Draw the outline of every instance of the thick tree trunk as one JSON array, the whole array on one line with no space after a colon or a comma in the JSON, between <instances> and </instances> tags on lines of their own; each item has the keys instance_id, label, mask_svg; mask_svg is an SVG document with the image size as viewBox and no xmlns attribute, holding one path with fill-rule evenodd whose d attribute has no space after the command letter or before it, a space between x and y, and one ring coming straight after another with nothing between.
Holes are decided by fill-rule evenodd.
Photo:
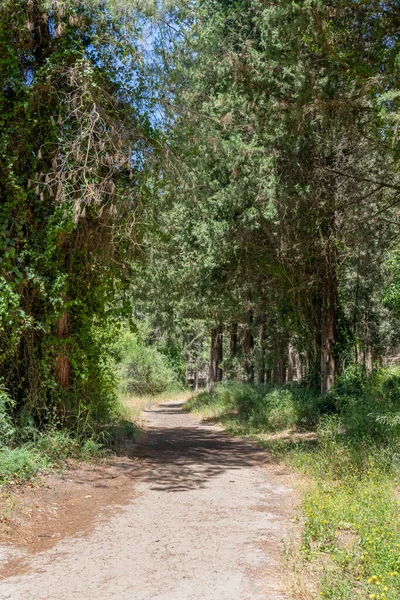
<instances>
[{"instance_id":1,"label":"thick tree trunk","mask_svg":"<svg viewBox=\"0 0 400 600\"><path fill-rule=\"evenodd\" d=\"M71 368L70 359L65 355L65 351L69 348L65 344L64 352L59 355L56 360L56 367L55 372L56 376L56 380L62 388L67 389L70 385L70 376ZM63 315L58 319L57 328L58 336L60 340L66 340L70 334L70 319L68 311L64 311Z\"/></svg>"},{"instance_id":2,"label":"thick tree trunk","mask_svg":"<svg viewBox=\"0 0 400 600\"><path fill-rule=\"evenodd\" d=\"M252 332L253 316L253 312L250 308L246 315L246 322L243 329L243 335L242 344L244 356L244 365L246 374L246 378L247 382L252 383L254 382L254 367L253 356L254 340Z\"/></svg>"},{"instance_id":3,"label":"thick tree trunk","mask_svg":"<svg viewBox=\"0 0 400 600\"><path fill-rule=\"evenodd\" d=\"M237 379L237 368L236 359L238 352L238 322L231 322L229 327L230 339L230 365L227 371L227 375L228 379L233 380Z\"/></svg>"},{"instance_id":4,"label":"thick tree trunk","mask_svg":"<svg viewBox=\"0 0 400 600\"><path fill-rule=\"evenodd\" d=\"M337 282L335 272L335 264L326 257L325 272L325 279L323 289L322 316L321 321L321 393L327 393L336 382L337 372L337 361L334 352L334 346L337 340L337 301L338 297L337 288Z\"/></svg>"},{"instance_id":5,"label":"thick tree trunk","mask_svg":"<svg viewBox=\"0 0 400 600\"><path fill-rule=\"evenodd\" d=\"M258 378L258 382L261 384L265 383L265 353L266 331L266 316L264 312L261 312L259 316L259 353L260 351L259 359Z\"/></svg>"},{"instance_id":6,"label":"thick tree trunk","mask_svg":"<svg viewBox=\"0 0 400 600\"><path fill-rule=\"evenodd\" d=\"M371 349L369 345L365 347L364 354L364 363L366 371L367 374L371 374L373 369L373 358Z\"/></svg>"},{"instance_id":7,"label":"thick tree trunk","mask_svg":"<svg viewBox=\"0 0 400 600\"><path fill-rule=\"evenodd\" d=\"M210 361L209 384L210 389L214 389L213 388L216 382L222 381L222 370L219 365L222 362L223 354L222 344L223 340L223 329L221 324L220 326L216 327L211 330L211 348Z\"/></svg>"},{"instance_id":8,"label":"thick tree trunk","mask_svg":"<svg viewBox=\"0 0 400 600\"><path fill-rule=\"evenodd\" d=\"M197 392L198 392L198 382L199 378L198 375L198 371L196 370L194 374L194 391Z\"/></svg>"}]
</instances>

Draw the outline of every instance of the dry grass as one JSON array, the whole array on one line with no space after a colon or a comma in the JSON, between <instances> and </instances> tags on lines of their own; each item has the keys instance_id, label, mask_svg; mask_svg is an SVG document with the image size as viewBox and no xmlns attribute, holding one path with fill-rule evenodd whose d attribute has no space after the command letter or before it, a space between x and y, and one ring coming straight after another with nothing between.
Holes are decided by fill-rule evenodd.
<instances>
[{"instance_id":1,"label":"dry grass","mask_svg":"<svg viewBox=\"0 0 400 600\"><path fill-rule=\"evenodd\" d=\"M307 563L298 556L294 556L289 559L285 565L285 570L283 574L284 581L286 581L288 595L293 600L317 600L322 597L319 594L319 580L320 574Z\"/></svg>"}]
</instances>

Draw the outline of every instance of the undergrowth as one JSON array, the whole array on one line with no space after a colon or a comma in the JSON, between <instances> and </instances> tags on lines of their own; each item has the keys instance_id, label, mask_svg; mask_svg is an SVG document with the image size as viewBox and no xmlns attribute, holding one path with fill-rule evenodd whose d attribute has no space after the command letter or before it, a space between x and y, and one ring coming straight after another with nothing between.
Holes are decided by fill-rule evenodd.
<instances>
[{"instance_id":1,"label":"undergrowth","mask_svg":"<svg viewBox=\"0 0 400 600\"><path fill-rule=\"evenodd\" d=\"M165 350L159 344L151 343L151 334L146 322L139 321L136 325L137 329L135 333L126 330L119 343L121 355L120 376L120 391L125 396L152 396L175 391L183 390L182 367L178 359L167 354Z\"/></svg>"},{"instance_id":2,"label":"undergrowth","mask_svg":"<svg viewBox=\"0 0 400 600\"><path fill-rule=\"evenodd\" d=\"M299 518L302 527L302 542L296 559L304 565L304 578L317 577L317 591L302 595L298 588L295 598L323 598L331 600L398 600L400 596L400 509L398 488L400 471L400 373L395 370L379 370L367 378L357 370L347 371L336 387L324 397L299 385L277 388L236 384L219 386L212 394L204 392L189 400L185 407L201 414L207 419L221 423L231 434L249 436L271 452L280 460L286 461L302 474L301 480L305 481Z\"/></svg>"},{"instance_id":3,"label":"undergrowth","mask_svg":"<svg viewBox=\"0 0 400 600\"><path fill-rule=\"evenodd\" d=\"M67 432L54 430L39 434L31 441L15 447L9 446L0 446L0 486L31 480L40 472L60 467L68 459L86 460L95 456L100 456L103 452L102 446L97 438L80 439Z\"/></svg>"},{"instance_id":4,"label":"undergrowth","mask_svg":"<svg viewBox=\"0 0 400 600\"><path fill-rule=\"evenodd\" d=\"M73 430L63 429L56 422L43 430L36 428L31 420L27 419L23 422L13 423L6 405L10 402L6 394L0 391L0 487L31 480L40 472L63 468L69 459L84 461L105 456L113 446L118 445L123 441L131 441L136 437L139 426L127 412L125 407L121 403L116 407L108 422L97 426L92 422L85 427Z\"/></svg>"},{"instance_id":5,"label":"undergrowth","mask_svg":"<svg viewBox=\"0 0 400 600\"><path fill-rule=\"evenodd\" d=\"M153 376L158 363L153 361L153 354L144 357L138 368L143 368L137 381L140 389L140 394L127 393L132 389L124 378L119 401L113 388L108 397L106 411L89 414L85 407L75 420L71 419L66 423L48 415L48 426L38 428L31 416L26 410L13 415L14 402L6 392L0 388L0 487L31 480L40 472L62 468L68 459L83 460L105 456L110 450L130 445L141 430L141 412L150 404L176 399L188 399L188 394L179 390L179 385L171 370L166 368L158 374L156 384ZM148 383L150 387L149 395L142 395ZM134 357L131 351L128 359L134 364ZM132 340L129 339L128 349L132 351ZM149 372L145 369L148 361L151 367ZM163 394L154 395L156 391L163 391ZM135 352L140 353L135 345ZM167 373L169 379L163 376ZM138 389L133 385L132 390Z\"/></svg>"}]
</instances>

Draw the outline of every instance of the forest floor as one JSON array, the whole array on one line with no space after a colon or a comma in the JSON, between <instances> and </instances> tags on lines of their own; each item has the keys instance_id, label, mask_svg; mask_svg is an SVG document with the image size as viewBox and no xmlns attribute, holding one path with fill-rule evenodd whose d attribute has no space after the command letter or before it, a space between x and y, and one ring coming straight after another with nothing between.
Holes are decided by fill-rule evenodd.
<instances>
[{"instance_id":1,"label":"forest floor","mask_svg":"<svg viewBox=\"0 0 400 600\"><path fill-rule=\"evenodd\" d=\"M145 413L145 432L135 445L122 447L117 455L105 463L87 464L76 463L61 474L48 476L37 483L10 489L5 501L0 532L4 543L0 547L0 600L109 600L284 600L288 599L288 578L282 563L282 551L293 533L293 475L289 469L277 463L263 450L245 441L230 437L217 427L202 422L193 415L181 410L181 403L172 402L150 407Z\"/></svg>"}]
</instances>

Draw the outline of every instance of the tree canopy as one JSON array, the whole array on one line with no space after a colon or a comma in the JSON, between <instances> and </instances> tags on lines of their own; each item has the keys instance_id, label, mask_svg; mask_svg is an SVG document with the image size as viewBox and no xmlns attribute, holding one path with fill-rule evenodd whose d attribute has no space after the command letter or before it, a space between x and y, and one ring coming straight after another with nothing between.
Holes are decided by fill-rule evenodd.
<instances>
[{"instance_id":1,"label":"tree canopy","mask_svg":"<svg viewBox=\"0 0 400 600\"><path fill-rule=\"evenodd\" d=\"M187 372L213 380L232 379L282 382L296 378L328 392L346 365L358 364L367 371L396 352L398 343L399 295L398 197L399 191L399 10L396 2L310 1L298 3L287 0L271 3L248 0L181 3L5 0L1 4L0 43L0 253L0 382L12 402L15 419L24 415L44 426L54 418L71 425L81 418L105 419L115 398L112 361L117 359L115 340L120 329L145 315L162 347L179 351ZM205 348L209 345L210 365L206 367Z\"/></svg>"}]
</instances>

